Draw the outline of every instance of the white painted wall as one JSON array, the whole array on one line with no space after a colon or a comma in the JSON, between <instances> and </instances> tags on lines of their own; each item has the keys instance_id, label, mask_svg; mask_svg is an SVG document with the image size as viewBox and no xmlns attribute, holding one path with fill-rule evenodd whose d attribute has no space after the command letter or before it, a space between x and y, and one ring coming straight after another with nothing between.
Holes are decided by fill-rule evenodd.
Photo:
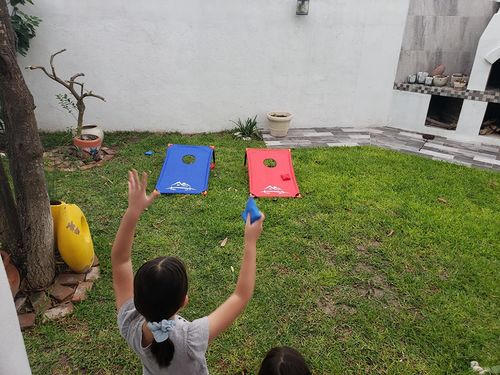
<instances>
[{"instance_id":1,"label":"white painted wall","mask_svg":"<svg viewBox=\"0 0 500 375\"><path fill-rule=\"evenodd\" d=\"M478 90L482 91L486 89L487 84L492 66L495 62L498 55L498 50L500 47L500 13L495 14L485 31L479 43L476 56L468 85L468 89L473 90Z\"/></svg>"},{"instance_id":2,"label":"white painted wall","mask_svg":"<svg viewBox=\"0 0 500 375\"><path fill-rule=\"evenodd\" d=\"M311 0L309 16L295 16L296 0L210 0L152 0L141 2L131 2L119 0L38 0L26 10L44 19L28 56L19 60L21 65L48 64L49 54L66 47L69 51L55 59L58 71L67 75L82 71L86 73L87 87L106 97L107 104L89 98L86 123L99 123L107 130L178 130L184 132L214 131L232 127L229 120L258 114L263 124L266 112L276 110L292 111L295 115L292 127L332 126L366 126L386 124L389 116L394 80L410 0ZM37 118L41 129L62 129L72 124L73 120L59 108L54 95L63 90L38 71L26 71L25 76L37 104Z\"/></svg>"}]
</instances>

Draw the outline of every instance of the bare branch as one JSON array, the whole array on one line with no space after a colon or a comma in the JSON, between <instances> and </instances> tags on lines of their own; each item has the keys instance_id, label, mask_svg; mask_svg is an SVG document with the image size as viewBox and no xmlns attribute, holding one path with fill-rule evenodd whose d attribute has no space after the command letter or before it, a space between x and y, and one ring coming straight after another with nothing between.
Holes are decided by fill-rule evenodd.
<instances>
[{"instance_id":1,"label":"bare branch","mask_svg":"<svg viewBox=\"0 0 500 375\"><path fill-rule=\"evenodd\" d=\"M50 65L52 74L48 73L48 72L44 67L40 66L29 66L26 68L31 70L38 69L42 70L48 77L64 86L65 88L69 90L74 97L78 100L80 96L74 89L71 79L69 82L65 81L58 77L53 63L55 56L62 53L66 51L66 48L51 55L50 60ZM84 73L78 73L72 77L73 80L80 76Z\"/></svg>"},{"instance_id":2,"label":"bare branch","mask_svg":"<svg viewBox=\"0 0 500 375\"><path fill-rule=\"evenodd\" d=\"M65 81L68 83L72 83L79 86L83 87L84 85L84 83L79 82L75 81L71 82L72 81Z\"/></svg>"},{"instance_id":3,"label":"bare branch","mask_svg":"<svg viewBox=\"0 0 500 375\"><path fill-rule=\"evenodd\" d=\"M75 81L76 78L83 76L85 76L85 74L83 73L78 73L74 75L70 78L69 82Z\"/></svg>"},{"instance_id":4,"label":"bare branch","mask_svg":"<svg viewBox=\"0 0 500 375\"><path fill-rule=\"evenodd\" d=\"M56 78L49 73L48 72L45 67L41 66L28 66L24 68L26 69L35 70L35 69L39 69L43 71L48 77L54 80Z\"/></svg>"},{"instance_id":5,"label":"bare branch","mask_svg":"<svg viewBox=\"0 0 500 375\"><path fill-rule=\"evenodd\" d=\"M92 97L97 98L105 102L106 102L105 98L99 95L95 94L91 91L90 91L86 93L85 92L82 96L82 99L86 97Z\"/></svg>"},{"instance_id":6,"label":"bare branch","mask_svg":"<svg viewBox=\"0 0 500 375\"><path fill-rule=\"evenodd\" d=\"M72 89L75 83L79 84L79 83L75 81L78 77L80 77L84 76L84 73L78 73L70 77L70 81L66 81L70 86Z\"/></svg>"},{"instance_id":7,"label":"bare branch","mask_svg":"<svg viewBox=\"0 0 500 375\"><path fill-rule=\"evenodd\" d=\"M55 69L53 65L53 61L55 57L56 56L66 51L66 49L63 49L57 52L52 55L51 54L50 60L50 64L52 71L54 77L58 77L57 76L55 72Z\"/></svg>"}]
</instances>

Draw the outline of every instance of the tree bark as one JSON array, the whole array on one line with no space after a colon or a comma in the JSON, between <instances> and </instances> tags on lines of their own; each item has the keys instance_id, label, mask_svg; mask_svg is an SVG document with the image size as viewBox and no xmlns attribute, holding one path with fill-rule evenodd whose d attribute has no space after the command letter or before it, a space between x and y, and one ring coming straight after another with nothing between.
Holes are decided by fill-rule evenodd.
<instances>
[{"instance_id":1,"label":"tree bark","mask_svg":"<svg viewBox=\"0 0 500 375\"><path fill-rule=\"evenodd\" d=\"M77 129L76 133L76 137L80 137L82 135L83 121L85 109L87 109L86 108L82 98L81 100L78 100L76 104L78 111Z\"/></svg>"},{"instance_id":2,"label":"tree bark","mask_svg":"<svg viewBox=\"0 0 500 375\"><path fill-rule=\"evenodd\" d=\"M17 206L17 210L26 261L26 276L27 286L33 289L44 288L52 283L55 273L55 264L53 242L53 225L43 166L43 148L38 133L34 111L35 107L33 98L27 87L16 59L16 53L10 36L11 32L10 18L5 0L0 0L0 99L2 103L7 143L7 150L11 175L13 179Z\"/></svg>"},{"instance_id":3,"label":"tree bark","mask_svg":"<svg viewBox=\"0 0 500 375\"><path fill-rule=\"evenodd\" d=\"M18 219L17 215L17 211L7 175L2 162L0 159L0 241L2 244L1 248L6 251L11 255L14 262L18 268L22 269L25 262L26 258L22 244L22 238Z\"/></svg>"}]
</instances>

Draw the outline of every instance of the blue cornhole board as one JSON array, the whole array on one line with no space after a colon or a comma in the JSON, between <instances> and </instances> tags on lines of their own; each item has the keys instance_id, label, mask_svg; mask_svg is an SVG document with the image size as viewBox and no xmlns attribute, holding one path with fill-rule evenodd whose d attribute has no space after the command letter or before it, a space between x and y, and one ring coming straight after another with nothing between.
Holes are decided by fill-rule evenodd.
<instances>
[{"instance_id":1,"label":"blue cornhole board","mask_svg":"<svg viewBox=\"0 0 500 375\"><path fill-rule=\"evenodd\" d=\"M205 194L208 189L208 182L210 170L215 164L214 149L208 146L197 146L173 144L168 146L166 152L166 157L158 180L155 188L162 194ZM194 157L194 161L190 163L186 163L184 157L190 158Z\"/></svg>"}]
</instances>

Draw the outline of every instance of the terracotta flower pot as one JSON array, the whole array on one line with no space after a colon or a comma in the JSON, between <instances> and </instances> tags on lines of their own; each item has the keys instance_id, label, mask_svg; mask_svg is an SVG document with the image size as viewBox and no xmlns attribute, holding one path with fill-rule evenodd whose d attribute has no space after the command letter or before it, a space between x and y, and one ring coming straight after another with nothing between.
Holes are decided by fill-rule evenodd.
<instances>
[{"instance_id":1,"label":"terracotta flower pot","mask_svg":"<svg viewBox=\"0 0 500 375\"><path fill-rule=\"evenodd\" d=\"M275 137L286 137L293 115L287 112L271 112L266 115L269 121L269 126L271 135Z\"/></svg>"},{"instance_id":2,"label":"terracotta flower pot","mask_svg":"<svg viewBox=\"0 0 500 375\"><path fill-rule=\"evenodd\" d=\"M15 265L11 263L10 255L3 251L0 251L1 256L3 263L7 276L12 294L14 298L19 290L21 278L20 279L20 274Z\"/></svg>"},{"instance_id":3,"label":"terracotta flower pot","mask_svg":"<svg viewBox=\"0 0 500 375\"><path fill-rule=\"evenodd\" d=\"M75 137L73 138L73 142L74 146L82 150L91 154L92 154L99 151L102 145L102 139L95 135L85 134L87 135L83 134L82 135L81 137Z\"/></svg>"}]
</instances>

